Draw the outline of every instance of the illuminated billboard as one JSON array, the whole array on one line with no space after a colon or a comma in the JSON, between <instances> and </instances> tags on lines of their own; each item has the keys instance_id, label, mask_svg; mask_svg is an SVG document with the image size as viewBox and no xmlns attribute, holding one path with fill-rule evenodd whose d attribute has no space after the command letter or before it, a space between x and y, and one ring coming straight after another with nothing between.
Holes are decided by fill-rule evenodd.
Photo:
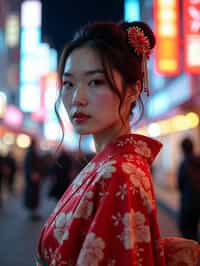
<instances>
[{"instance_id":1,"label":"illuminated billboard","mask_svg":"<svg viewBox=\"0 0 200 266\"><path fill-rule=\"evenodd\" d=\"M167 76L174 76L180 73L180 59L179 52L180 48L179 25L179 0L154 0L154 29L156 37L157 43L156 41L155 56L155 62L156 70L159 74Z\"/></svg>"},{"instance_id":2,"label":"illuminated billboard","mask_svg":"<svg viewBox=\"0 0 200 266\"><path fill-rule=\"evenodd\" d=\"M183 3L183 11L184 39L184 67L186 72L194 74L199 74L200 72L200 1L184 0Z\"/></svg>"},{"instance_id":3,"label":"illuminated billboard","mask_svg":"<svg viewBox=\"0 0 200 266\"><path fill-rule=\"evenodd\" d=\"M27 112L32 112L37 111L39 107L40 97L40 90L39 86L40 76L38 64L38 52L41 41L41 5L40 1L33 0L23 2L21 6L21 25L20 48L20 107L22 111Z\"/></svg>"},{"instance_id":4,"label":"illuminated billboard","mask_svg":"<svg viewBox=\"0 0 200 266\"><path fill-rule=\"evenodd\" d=\"M124 17L125 21L131 22L133 21L140 20L140 1L138 0L125 0L124 3Z\"/></svg>"}]
</instances>

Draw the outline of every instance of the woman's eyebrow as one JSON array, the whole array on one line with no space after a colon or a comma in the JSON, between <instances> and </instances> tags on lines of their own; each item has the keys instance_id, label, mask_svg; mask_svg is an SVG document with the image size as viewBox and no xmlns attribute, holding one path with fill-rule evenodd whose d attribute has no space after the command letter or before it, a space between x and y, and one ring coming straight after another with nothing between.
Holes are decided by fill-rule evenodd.
<instances>
[{"instance_id":1,"label":"woman's eyebrow","mask_svg":"<svg viewBox=\"0 0 200 266\"><path fill-rule=\"evenodd\" d=\"M74 75L72 73L68 72L64 72L63 75L63 77L72 77Z\"/></svg>"},{"instance_id":2,"label":"woman's eyebrow","mask_svg":"<svg viewBox=\"0 0 200 266\"><path fill-rule=\"evenodd\" d=\"M96 69L92 70L89 70L84 72L84 75L89 76L90 75L99 74L103 74L106 72L102 69ZM63 75L63 77L73 77L74 75L72 73L68 72L64 72Z\"/></svg>"},{"instance_id":3,"label":"woman's eyebrow","mask_svg":"<svg viewBox=\"0 0 200 266\"><path fill-rule=\"evenodd\" d=\"M104 74L104 70L102 69L95 69L93 70L89 70L85 72L85 75L89 76L88 75L100 74Z\"/></svg>"}]
</instances>

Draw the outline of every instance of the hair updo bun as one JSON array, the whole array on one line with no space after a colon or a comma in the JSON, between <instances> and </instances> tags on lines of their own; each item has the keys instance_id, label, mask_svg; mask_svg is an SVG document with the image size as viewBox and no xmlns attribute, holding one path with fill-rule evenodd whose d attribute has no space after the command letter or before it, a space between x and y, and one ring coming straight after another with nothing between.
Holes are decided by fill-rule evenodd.
<instances>
[{"instance_id":1,"label":"hair updo bun","mask_svg":"<svg viewBox=\"0 0 200 266\"><path fill-rule=\"evenodd\" d=\"M153 49L155 45L156 42L154 33L153 32L149 26L149 25L144 22L140 21L136 21L132 22L121 22L118 24L120 28L124 30L125 31L126 31L131 27L133 26L138 27L143 31L145 36L148 38L150 46L150 49Z\"/></svg>"}]
</instances>

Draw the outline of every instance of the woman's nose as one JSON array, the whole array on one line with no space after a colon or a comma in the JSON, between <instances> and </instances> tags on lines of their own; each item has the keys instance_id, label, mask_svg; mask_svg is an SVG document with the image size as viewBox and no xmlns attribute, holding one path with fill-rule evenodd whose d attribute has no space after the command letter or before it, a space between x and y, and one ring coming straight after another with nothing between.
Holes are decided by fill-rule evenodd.
<instances>
[{"instance_id":1,"label":"woman's nose","mask_svg":"<svg viewBox=\"0 0 200 266\"><path fill-rule=\"evenodd\" d=\"M75 105L80 106L80 105L82 106L87 105L88 101L87 102L87 97L85 91L83 87L78 87L74 92L72 100L72 104Z\"/></svg>"}]
</instances>

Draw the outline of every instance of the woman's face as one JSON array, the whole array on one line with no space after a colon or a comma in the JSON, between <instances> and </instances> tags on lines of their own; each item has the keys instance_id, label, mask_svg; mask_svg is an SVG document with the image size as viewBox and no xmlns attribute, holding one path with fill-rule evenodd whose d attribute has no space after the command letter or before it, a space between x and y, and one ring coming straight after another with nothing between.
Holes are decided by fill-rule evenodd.
<instances>
[{"instance_id":1,"label":"woman's face","mask_svg":"<svg viewBox=\"0 0 200 266\"><path fill-rule=\"evenodd\" d=\"M97 53L92 49L88 47L81 47L73 51L67 59L65 64L63 76L62 100L72 123L76 131L80 134L90 134L94 135L99 134L111 134L121 127L122 123L119 114L119 105L120 101L118 97L111 89L105 77L101 61ZM122 91L122 82L120 74L113 70L114 79L118 89ZM121 116L127 119L128 114L130 109L130 105L122 104L122 109Z\"/></svg>"}]
</instances>

